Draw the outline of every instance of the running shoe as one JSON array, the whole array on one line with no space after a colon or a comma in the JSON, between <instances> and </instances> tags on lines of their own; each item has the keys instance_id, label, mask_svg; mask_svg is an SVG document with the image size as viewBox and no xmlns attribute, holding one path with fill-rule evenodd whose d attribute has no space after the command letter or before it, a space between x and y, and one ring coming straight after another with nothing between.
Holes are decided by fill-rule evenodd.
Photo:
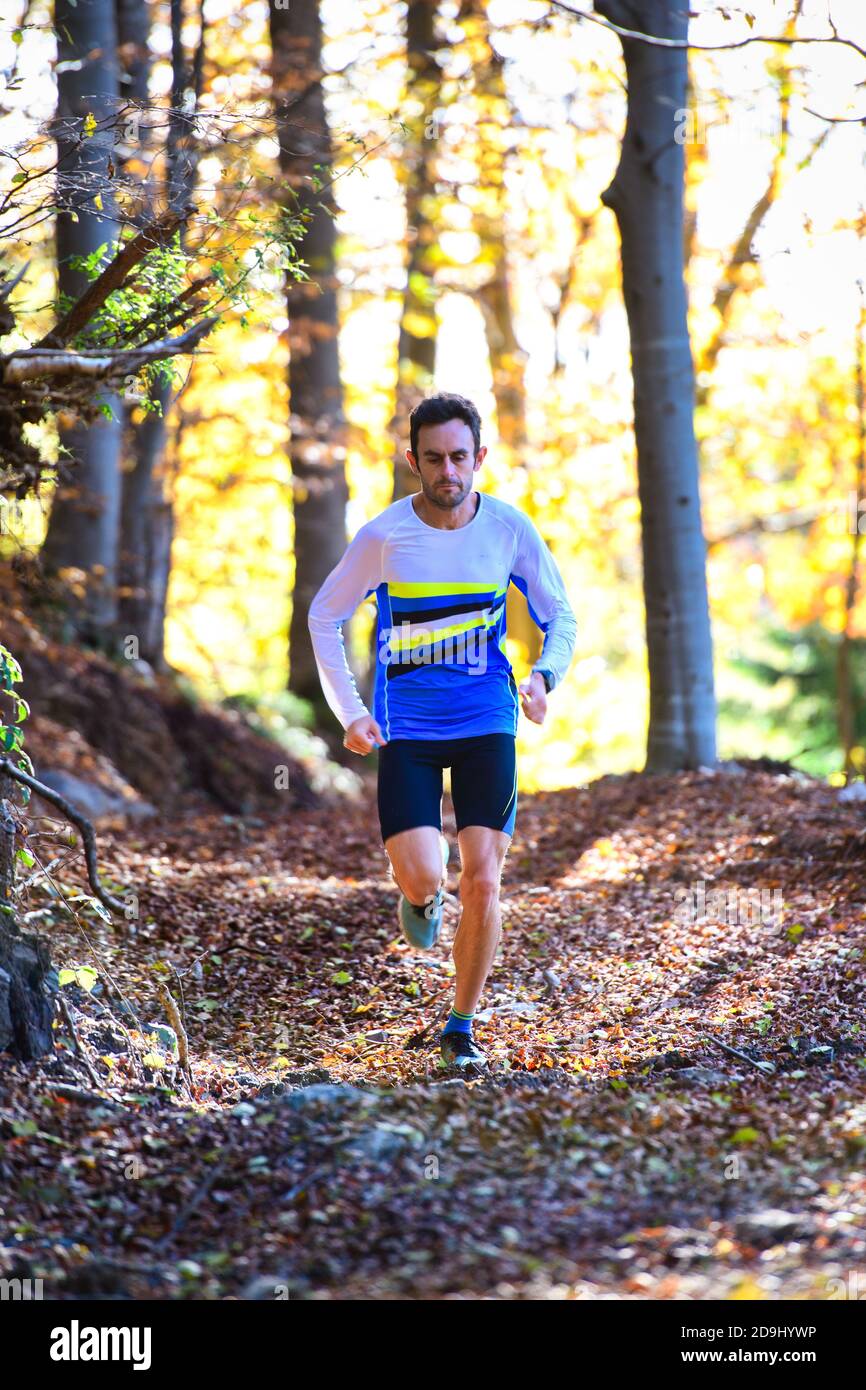
<instances>
[{"instance_id":1,"label":"running shoe","mask_svg":"<svg viewBox=\"0 0 866 1390\"><path fill-rule=\"evenodd\" d=\"M464 1071L485 1070L488 1066L487 1056L477 1045L469 1033L454 1030L442 1033L440 1037L440 1049L443 1060L449 1065Z\"/></svg>"},{"instance_id":2,"label":"running shoe","mask_svg":"<svg viewBox=\"0 0 866 1390\"><path fill-rule=\"evenodd\" d=\"M415 907L405 896L401 897L399 912L400 927L404 937L415 949L428 950L437 944L442 922L444 895L441 888L429 904Z\"/></svg>"}]
</instances>

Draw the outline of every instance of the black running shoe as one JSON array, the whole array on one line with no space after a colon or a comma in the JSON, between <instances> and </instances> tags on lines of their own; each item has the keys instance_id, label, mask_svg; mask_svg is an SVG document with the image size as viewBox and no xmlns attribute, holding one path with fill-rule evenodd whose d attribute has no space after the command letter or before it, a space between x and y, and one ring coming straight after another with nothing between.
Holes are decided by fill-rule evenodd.
<instances>
[{"instance_id":1,"label":"black running shoe","mask_svg":"<svg viewBox=\"0 0 866 1390\"><path fill-rule=\"evenodd\" d=\"M470 1034L454 1030L449 1032L443 1032L440 1037L440 1049L443 1060L448 1064L462 1070L485 1070L488 1065L487 1055L477 1046Z\"/></svg>"}]
</instances>

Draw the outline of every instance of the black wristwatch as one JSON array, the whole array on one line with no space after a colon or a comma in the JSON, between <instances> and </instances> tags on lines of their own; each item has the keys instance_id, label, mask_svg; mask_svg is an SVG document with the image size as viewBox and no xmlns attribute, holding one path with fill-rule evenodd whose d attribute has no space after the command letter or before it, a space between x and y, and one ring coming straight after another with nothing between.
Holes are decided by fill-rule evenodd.
<instances>
[{"instance_id":1,"label":"black wristwatch","mask_svg":"<svg viewBox=\"0 0 866 1390\"><path fill-rule=\"evenodd\" d=\"M544 681L546 693L550 693L551 687L550 673L545 670L537 670L537 673L541 675Z\"/></svg>"}]
</instances>

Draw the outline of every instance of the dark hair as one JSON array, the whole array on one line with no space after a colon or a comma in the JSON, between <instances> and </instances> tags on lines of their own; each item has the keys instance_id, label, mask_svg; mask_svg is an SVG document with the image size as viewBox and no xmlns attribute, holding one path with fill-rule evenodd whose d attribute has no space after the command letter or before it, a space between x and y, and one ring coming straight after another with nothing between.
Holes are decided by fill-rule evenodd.
<instances>
[{"instance_id":1,"label":"dark hair","mask_svg":"<svg viewBox=\"0 0 866 1390\"><path fill-rule=\"evenodd\" d=\"M477 408L471 401L459 395L450 393L438 393L421 401L410 413L410 450L417 458L419 431L423 425L442 424L454 419L462 420L471 430L474 443L474 455L477 456L480 447L481 421Z\"/></svg>"}]
</instances>

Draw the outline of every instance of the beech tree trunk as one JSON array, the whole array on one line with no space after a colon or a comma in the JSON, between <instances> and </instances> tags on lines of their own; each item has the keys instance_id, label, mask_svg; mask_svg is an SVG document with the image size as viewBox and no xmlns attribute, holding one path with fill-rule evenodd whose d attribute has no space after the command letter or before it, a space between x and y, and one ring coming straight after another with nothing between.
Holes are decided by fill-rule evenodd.
<instances>
[{"instance_id":1,"label":"beech tree trunk","mask_svg":"<svg viewBox=\"0 0 866 1390\"><path fill-rule=\"evenodd\" d=\"M72 257L88 256L118 237L119 225L112 215L112 195L108 168L115 136L110 124L117 111L118 93L117 38L113 0L55 0L55 19L58 47L57 147L58 151L56 241L59 292L76 300L89 283L87 277L69 264ZM71 601L70 618L78 635L101 644L110 640L117 610L117 559L121 482L122 409L116 392L105 396L112 415L90 426L78 425L60 429L60 443L74 462L55 492L42 558L47 571L78 570L84 574L85 592ZM88 137L85 122L92 117L98 126Z\"/></svg>"},{"instance_id":2,"label":"beech tree trunk","mask_svg":"<svg viewBox=\"0 0 866 1390\"><path fill-rule=\"evenodd\" d=\"M156 669L164 669L164 633L174 522L172 487L166 469L167 421L171 397L169 386L154 386L151 397L157 409L146 413L129 431L131 463L124 473L120 533L120 564L119 637L137 636L139 655ZM205 33L203 15L199 43L191 67L187 64L182 37L184 14L183 0L171 0L172 86L166 150L166 202L171 209L184 209L192 196L196 179L198 148L190 132L187 93L191 91L197 104L201 89ZM130 57L126 70L129 98L145 107L148 101L150 68L148 41L150 24L149 10L132 0L117 0L119 37ZM145 213L148 209L148 190L143 190Z\"/></svg>"},{"instance_id":3,"label":"beech tree trunk","mask_svg":"<svg viewBox=\"0 0 866 1390\"><path fill-rule=\"evenodd\" d=\"M713 655L706 582L706 548L701 524L697 452L694 428L694 372L688 330L683 255L684 146L675 141L675 112L685 106L688 50L657 47L638 39L622 38L627 77L628 115L619 166L601 200L615 212L620 231L624 298L629 322L634 390L634 419L642 525L643 571L650 691L650 708L646 770L671 771L714 765L716 757ZM685 40L688 28L687 8L669 0L597 0L596 9L612 22L651 35Z\"/></svg>"},{"instance_id":4,"label":"beech tree trunk","mask_svg":"<svg viewBox=\"0 0 866 1390\"><path fill-rule=\"evenodd\" d=\"M416 404L433 391L438 325L436 303L438 292L434 279L437 232L435 211L438 132L435 117L440 94L441 73L436 61L438 0L408 0L406 13L407 99L415 106L403 116L407 130L402 165L405 177L405 202L408 254L399 332L397 385L391 431L394 441L394 501L418 491L418 483L405 458L409 414Z\"/></svg>"},{"instance_id":5,"label":"beech tree trunk","mask_svg":"<svg viewBox=\"0 0 866 1390\"><path fill-rule=\"evenodd\" d=\"M471 35L484 59L476 66L475 87L483 120L478 143L480 201L472 223L481 241L485 264L490 264L490 275L479 291L479 302L484 319L500 443L507 450L512 469L520 469L526 478L525 511L536 520L532 493L531 462L527 453L525 367L526 357L515 332L508 245L506 168L509 135L514 116L506 86L504 61L492 43L488 0L465 0L459 17L465 32L474 25L476 32ZM526 597L511 583L506 596L507 635L523 645L528 665L532 666L542 651L543 636L530 615Z\"/></svg>"},{"instance_id":6,"label":"beech tree trunk","mask_svg":"<svg viewBox=\"0 0 866 1390\"><path fill-rule=\"evenodd\" d=\"M289 638L289 689L320 707L323 699L307 622L310 601L345 551L348 492L345 473L346 435L339 358L334 202L330 187L332 150L322 86L322 31L318 4L308 0L281 8L270 0L273 99L276 113L282 188L279 195L290 213L307 215L307 230L297 250L308 267L305 283L287 276L286 289L290 359L289 371L290 455L293 484L295 578Z\"/></svg>"}]
</instances>

